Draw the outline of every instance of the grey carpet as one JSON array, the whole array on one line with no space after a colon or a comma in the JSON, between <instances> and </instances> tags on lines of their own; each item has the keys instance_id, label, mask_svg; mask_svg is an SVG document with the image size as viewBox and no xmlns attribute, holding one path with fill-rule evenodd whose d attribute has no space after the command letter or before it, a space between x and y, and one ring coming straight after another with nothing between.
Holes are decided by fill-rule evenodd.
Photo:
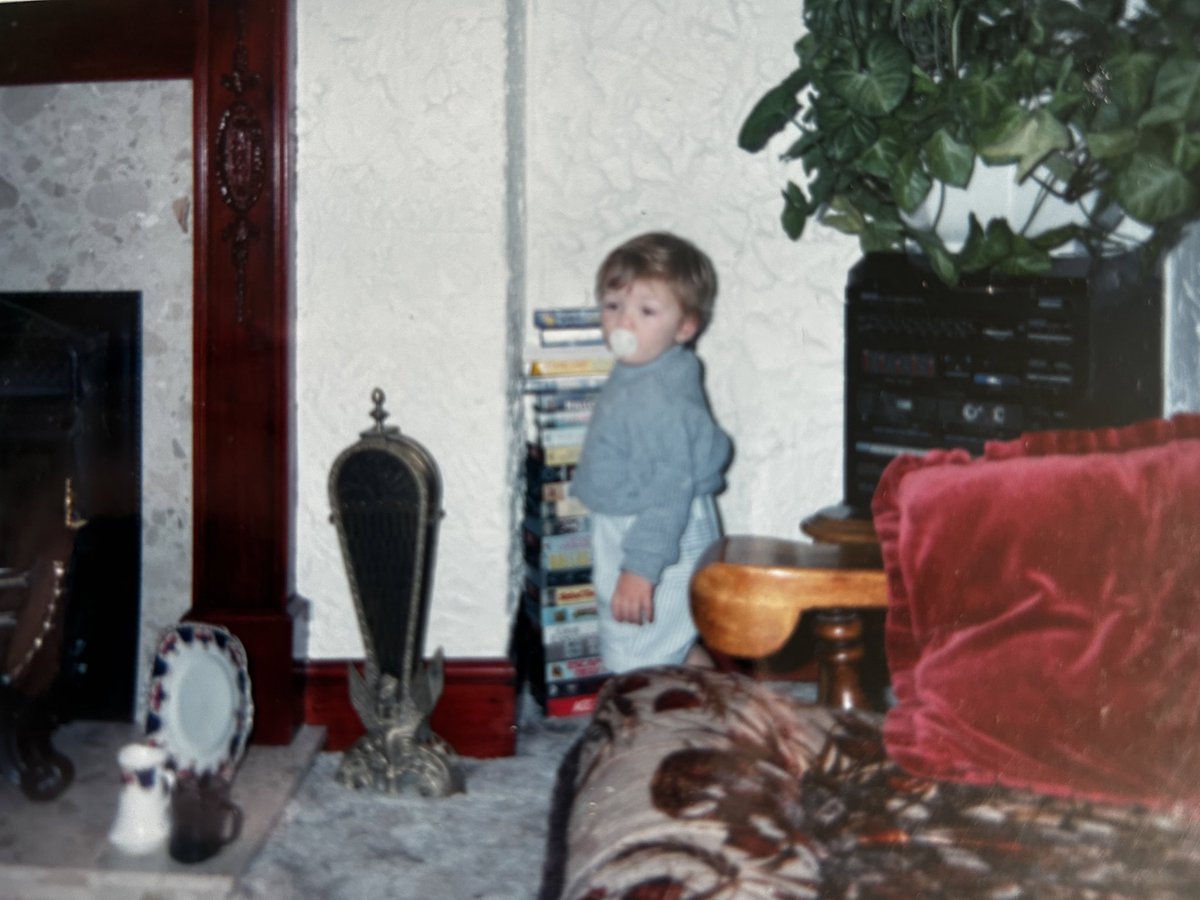
<instances>
[{"instance_id":1,"label":"grey carpet","mask_svg":"<svg viewBox=\"0 0 1200 900\"><path fill-rule=\"evenodd\" d=\"M544 719L526 696L521 696L516 756L491 760L463 759L467 793L446 798L395 797L349 790L334 780L341 753L320 753L281 817L281 822L245 875L235 896L242 898L346 898L397 898L401 900L529 900L537 896L546 844L548 816L558 764L586 725L586 718Z\"/></svg>"}]
</instances>

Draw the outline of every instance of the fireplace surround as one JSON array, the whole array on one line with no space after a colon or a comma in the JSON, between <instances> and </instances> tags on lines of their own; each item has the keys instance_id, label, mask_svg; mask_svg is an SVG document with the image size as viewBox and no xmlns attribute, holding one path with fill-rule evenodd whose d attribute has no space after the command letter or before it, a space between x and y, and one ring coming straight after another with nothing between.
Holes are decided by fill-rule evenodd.
<instances>
[{"instance_id":1,"label":"fireplace surround","mask_svg":"<svg viewBox=\"0 0 1200 900\"><path fill-rule=\"evenodd\" d=\"M301 685L293 673L289 575L291 488L289 373L292 333L288 286L290 199L287 142L291 63L291 4L266 0L62 0L52 4L7 4L0 11L0 84L188 78L193 84L194 182L193 384L194 520L193 592L187 617L225 625L241 638L251 662L257 716L253 740L262 743L288 743L302 718Z\"/></svg>"}]
</instances>

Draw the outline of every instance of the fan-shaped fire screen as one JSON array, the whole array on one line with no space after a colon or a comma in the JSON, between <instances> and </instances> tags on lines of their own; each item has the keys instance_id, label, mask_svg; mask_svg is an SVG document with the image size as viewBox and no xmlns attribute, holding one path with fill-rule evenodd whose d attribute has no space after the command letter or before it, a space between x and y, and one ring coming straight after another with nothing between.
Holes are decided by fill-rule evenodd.
<instances>
[{"instance_id":1,"label":"fan-shaped fire screen","mask_svg":"<svg viewBox=\"0 0 1200 900\"><path fill-rule=\"evenodd\" d=\"M365 648L363 672L351 663L348 671L350 698L367 732L344 756L337 778L347 786L397 794L412 788L427 796L447 795L463 789L463 775L453 750L431 730L428 720L441 694L444 677L441 649L426 663L422 654L430 601L438 527L441 514L441 481L437 464L423 446L385 425L384 393L378 387L372 392L374 426L335 459L329 478L329 496Z\"/></svg>"}]
</instances>

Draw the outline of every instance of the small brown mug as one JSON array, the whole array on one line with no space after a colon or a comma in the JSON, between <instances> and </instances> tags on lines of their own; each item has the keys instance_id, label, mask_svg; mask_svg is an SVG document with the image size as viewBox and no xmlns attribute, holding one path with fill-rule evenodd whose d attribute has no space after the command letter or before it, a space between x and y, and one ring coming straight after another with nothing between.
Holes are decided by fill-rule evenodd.
<instances>
[{"instance_id":1,"label":"small brown mug","mask_svg":"<svg viewBox=\"0 0 1200 900\"><path fill-rule=\"evenodd\" d=\"M207 774L199 778L181 776L176 783L172 796L172 824L169 845L170 857L182 863L197 863L216 855L224 845L236 839L241 833L243 814L241 808L230 799L231 783L228 779Z\"/></svg>"}]
</instances>

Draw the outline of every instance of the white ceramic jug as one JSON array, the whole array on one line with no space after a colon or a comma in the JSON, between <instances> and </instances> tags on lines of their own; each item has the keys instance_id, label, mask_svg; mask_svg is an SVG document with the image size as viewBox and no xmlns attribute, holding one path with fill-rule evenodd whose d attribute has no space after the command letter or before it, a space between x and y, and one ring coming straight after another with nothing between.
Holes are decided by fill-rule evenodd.
<instances>
[{"instance_id":1,"label":"white ceramic jug","mask_svg":"<svg viewBox=\"0 0 1200 900\"><path fill-rule=\"evenodd\" d=\"M133 743L122 746L117 757L123 784L116 817L108 835L109 841L125 853L142 854L153 851L164 843L170 831L170 800L174 774L165 767L169 753L163 748L140 743Z\"/></svg>"}]
</instances>

